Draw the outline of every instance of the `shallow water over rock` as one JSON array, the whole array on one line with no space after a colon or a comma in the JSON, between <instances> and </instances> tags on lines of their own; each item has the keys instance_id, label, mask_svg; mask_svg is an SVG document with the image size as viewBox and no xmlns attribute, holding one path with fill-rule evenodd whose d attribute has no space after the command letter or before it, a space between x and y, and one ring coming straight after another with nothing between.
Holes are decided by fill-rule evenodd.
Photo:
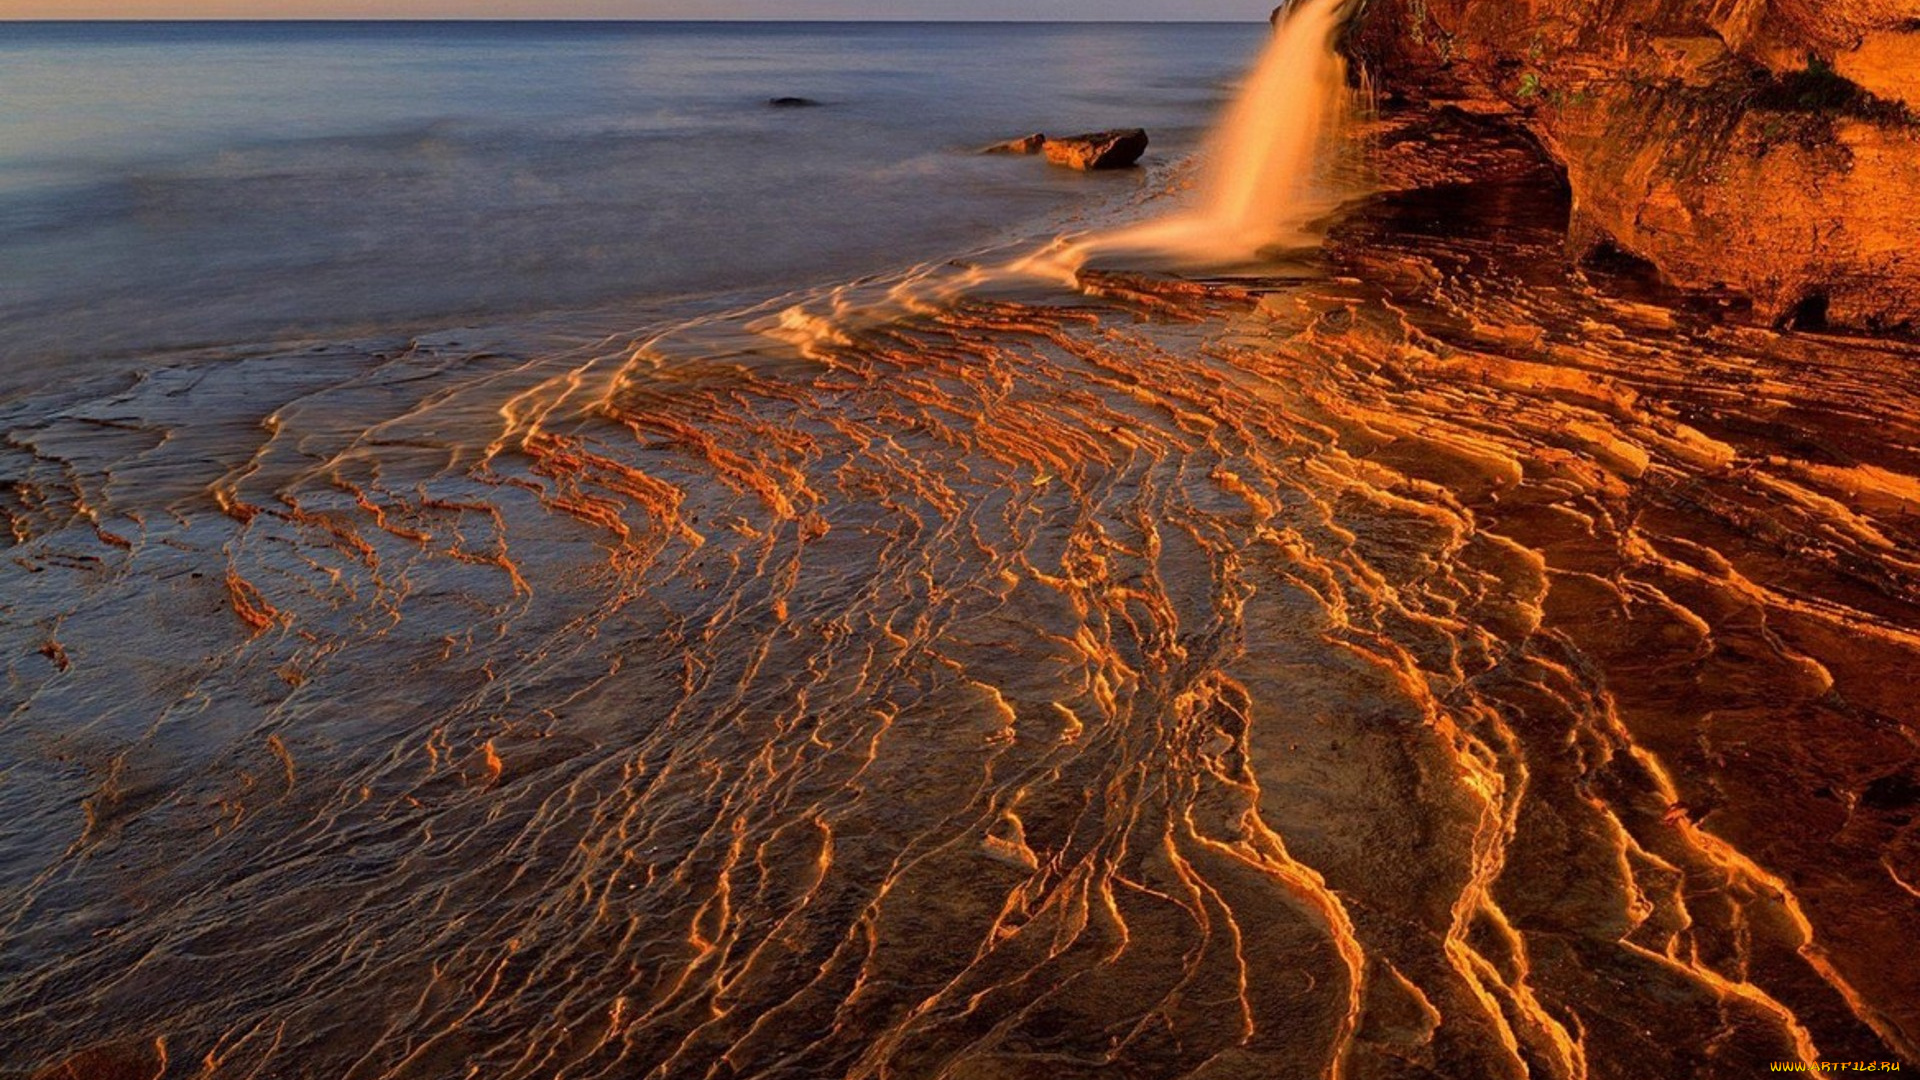
<instances>
[{"instance_id":1,"label":"shallow water over rock","mask_svg":"<svg viewBox=\"0 0 1920 1080\"><path fill-rule=\"evenodd\" d=\"M25 1075L433 1077L1750 1076L1775 1061L1912 1059L1920 1020L1920 782L1915 749L1918 350L1902 343L1755 331L1621 277L1564 270L1565 193L1528 151L1455 116L1391 118L1373 134L1384 193L1345 212L1314 275L1203 281L1088 270L1075 293L956 300L902 320L811 334L801 352L749 331L765 310L555 351L480 350L429 341L244 357L46 395L6 407L5 722L0 727L0 1063Z\"/></svg>"}]
</instances>

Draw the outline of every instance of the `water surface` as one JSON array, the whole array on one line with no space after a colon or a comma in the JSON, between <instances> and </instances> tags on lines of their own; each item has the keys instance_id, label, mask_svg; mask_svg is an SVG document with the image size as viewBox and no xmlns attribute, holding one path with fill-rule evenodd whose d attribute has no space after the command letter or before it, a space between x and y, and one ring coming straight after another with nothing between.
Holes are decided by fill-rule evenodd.
<instances>
[{"instance_id":1,"label":"water surface","mask_svg":"<svg viewBox=\"0 0 1920 1080\"><path fill-rule=\"evenodd\" d=\"M1261 36L1260 25L567 23L469 23L9 24L0 40L0 336L0 387L46 377L48 359L66 367L168 347L456 322L716 290L834 280L952 254L1139 187L1139 175L1084 177L969 151L1023 132L1147 126L1160 164L1188 151ZM814 98L820 108L769 109L774 96Z\"/></svg>"}]
</instances>

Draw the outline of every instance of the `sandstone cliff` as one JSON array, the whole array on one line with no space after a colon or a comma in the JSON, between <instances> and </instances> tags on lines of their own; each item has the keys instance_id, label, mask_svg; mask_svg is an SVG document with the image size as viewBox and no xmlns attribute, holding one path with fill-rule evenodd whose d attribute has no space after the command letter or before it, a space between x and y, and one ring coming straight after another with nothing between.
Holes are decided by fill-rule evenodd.
<instances>
[{"instance_id":1,"label":"sandstone cliff","mask_svg":"<svg viewBox=\"0 0 1920 1080\"><path fill-rule=\"evenodd\" d=\"M1744 293L1761 319L1897 330L1920 324L1920 0L1400 0L1365 0L1347 46L1377 86L1391 98L1460 102L1477 111L1510 111L1564 167L1574 198L1569 242L1576 257L1608 244L1646 259L1677 285Z\"/></svg>"}]
</instances>

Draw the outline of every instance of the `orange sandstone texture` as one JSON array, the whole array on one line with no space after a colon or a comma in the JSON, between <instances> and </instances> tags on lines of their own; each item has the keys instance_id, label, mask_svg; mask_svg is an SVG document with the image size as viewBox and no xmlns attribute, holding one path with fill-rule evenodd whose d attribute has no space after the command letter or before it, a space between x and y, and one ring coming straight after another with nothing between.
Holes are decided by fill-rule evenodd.
<instances>
[{"instance_id":1,"label":"orange sandstone texture","mask_svg":"<svg viewBox=\"0 0 1920 1080\"><path fill-rule=\"evenodd\" d=\"M1085 171L1126 168L1134 165L1145 151L1149 143L1148 133L1140 129L1119 129L1044 140L1040 148L1051 163Z\"/></svg>"},{"instance_id":2,"label":"orange sandstone texture","mask_svg":"<svg viewBox=\"0 0 1920 1080\"><path fill-rule=\"evenodd\" d=\"M1598 8L1550 0L1511 4L1472 0L1376 0L1364 9L1348 45L1376 83L1394 97L1509 112L1564 169L1573 197L1568 246L1577 258L1606 244L1648 260L1676 285L1729 291L1751 299L1757 319L1896 330L1920 318L1920 93L1920 0L1718 0L1631 0Z\"/></svg>"}]
</instances>

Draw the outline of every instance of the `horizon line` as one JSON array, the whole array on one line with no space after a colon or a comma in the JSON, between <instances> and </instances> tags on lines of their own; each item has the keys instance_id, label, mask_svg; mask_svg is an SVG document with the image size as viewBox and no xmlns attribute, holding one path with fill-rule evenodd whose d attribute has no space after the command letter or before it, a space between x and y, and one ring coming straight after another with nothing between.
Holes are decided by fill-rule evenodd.
<instances>
[{"instance_id":1,"label":"horizon line","mask_svg":"<svg viewBox=\"0 0 1920 1080\"><path fill-rule=\"evenodd\" d=\"M105 24L134 25L164 23L203 24L387 23L392 24L445 23L531 23L674 24L720 23L917 24L1133 25L1137 24L1256 25L1266 20L1153 18L1115 19L1087 18L954 18L764 17L718 16L699 18L573 16L557 15L549 16L419 16L415 17L357 16L181 16L125 17L112 16L0 17L0 24Z\"/></svg>"}]
</instances>

